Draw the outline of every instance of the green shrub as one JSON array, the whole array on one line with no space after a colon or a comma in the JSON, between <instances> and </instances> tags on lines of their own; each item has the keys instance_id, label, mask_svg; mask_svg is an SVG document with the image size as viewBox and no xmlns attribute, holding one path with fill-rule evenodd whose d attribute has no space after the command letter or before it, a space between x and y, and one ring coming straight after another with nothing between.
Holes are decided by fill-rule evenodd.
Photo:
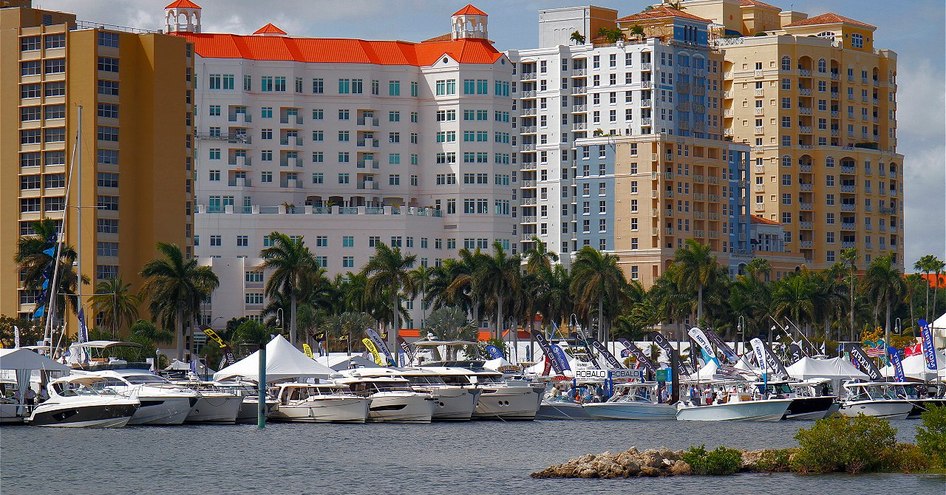
<instances>
[{"instance_id":1,"label":"green shrub","mask_svg":"<svg viewBox=\"0 0 946 495\"><path fill-rule=\"evenodd\" d=\"M742 459L740 451L721 446L712 451L707 452L703 444L699 447L692 447L685 452L681 458L690 465L694 474L701 475L730 475L739 471L741 467Z\"/></svg>"},{"instance_id":2,"label":"green shrub","mask_svg":"<svg viewBox=\"0 0 946 495\"><path fill-rule=\"evenodd\" d=\"M800 429L794 437L799 443L799 450L790 463L795 471L805 473L825 473L839 471L845 471L849 473L870 472L884 468L890 457L890 452L896 445L895 437L896 431L887 421L877 418L860 415L853 418L842 416L835 416L819 420L809 429Z\"/></svg>"},{"instance_id":3,"label":"green shrub","mask_svg":"<svg viewBox=\"0 0 946 495\"><path fill-rule=\"evenodd\" d=\"M942 468L946 468L946 406L931 406L921 414L922 426L917 427L916 441L920 450L928 456L932 465Z\"/></svg>"},{"instance_id":4,"label":"green shrub","mask_svg":"<svg viewBox=\"0 0 946 495\"><path fill-rule=\"evenodd\" d=\"M901 443L889 450L885 460L886 469L890 471L899 471L905 473L909 473L926 471L930 466L931 462L931 458L916 445L905 443Z\"/></svg>"},{"instance_id":5,"label":"green shrub","mask_svg":"<svg viewBox=\"0 0 946 495\"><path fill-rule=\"evenodd\" d=\"M787 472L791 470L791 457L797 449L773 449L763 451L755 465L755 470L761 472Z\"/></svg>"}]
</instances>

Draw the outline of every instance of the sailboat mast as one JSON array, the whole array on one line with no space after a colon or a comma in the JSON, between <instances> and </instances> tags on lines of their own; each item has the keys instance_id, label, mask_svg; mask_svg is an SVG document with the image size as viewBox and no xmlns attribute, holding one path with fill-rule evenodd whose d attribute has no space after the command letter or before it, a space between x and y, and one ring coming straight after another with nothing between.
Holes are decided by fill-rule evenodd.
<instances>
[{"instance_id":1,"label":"sailboat mast","mask_svg":"<svg viewBox=\"0 0 946 495\"><path fill-rule=\"evenodd\" d=\"M77 280L76 290L77 294L77 305L80 311L83 306L82 291L82 228L83 224L82 219L82 211L83 207L82 198L82 179L83 175L82 166L82 152L77 153L76 161L78 170L77 185L77 207L76 211L77 225L77 242L76 240L77 256L76 274ZM78 119L77 146L81 150L82 124L82 117L83 109L82 105L77 105L77 112Z\"/></svg>"}]
</instances>

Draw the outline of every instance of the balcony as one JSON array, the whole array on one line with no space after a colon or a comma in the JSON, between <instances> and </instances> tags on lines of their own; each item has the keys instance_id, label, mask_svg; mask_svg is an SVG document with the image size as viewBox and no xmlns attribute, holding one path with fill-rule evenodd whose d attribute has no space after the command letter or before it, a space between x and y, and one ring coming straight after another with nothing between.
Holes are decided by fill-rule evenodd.
<instances>
[{"instance_id":1,"label":"balcony","mask_svg":"<svg viewBox=\"0 0 946 495\"><path fill-rule=\"evenodd\" d=\"M856 207L855 204L851 203L842 203L841 206L841 211L846 212L851 212L855 211Z\"/></svg>"},{"instance_id":2,"label":"balcony","mask_svg":"<svg viewBox=\"0 0 946 495\"><path fill-rule=\"evenodd\" d=\"M804 163L799 166L800 172L805 173L811 173L812 171L812 165L809 163Z\"/></svg>"},{"instance_id":3,"label":"balcony","mask_svg":"<svg viewBox=\"0 0 946 495\"><path fill-rule=\"evenodd\" d=\"M759 116L765 115L764 114L764 108L762 107L755 107L754 110L754 115Z\"/></svg>"},{"instance_id":4,"label":"balcony","mask_svg":"<svg viewBox=\"0 0 946 495\"><path fill-rule=\"evenodd\" d=\"M838 100L839 98L839 93L835 91L832 91L831 94L831 99L834 100Z\"/></svg>"},{"instance_id":5,"label":"balcony","mask_svg":"<svg viewBox=\"0 0 946 495\"><path fill-rule=\"evenodd\" d=\"M644 71L651 71L652 69L652 64L650 63L642 63L641 66L641 70Z\"/></svg>"},{"instance_id":6,"label":"balcony","mask_svg":"<svg viewBox=\"0 0 946 495\"><path fill-rule=\"evenodd\" d=\"M535 80L536 78L536 73L534 72L523 72L521 75L521 80L525 81L526 80Z\"/></svg>"},{"instance_id":7,"label":"balcony","mask_svg":"<svg viewBox=\"0 0 946 495\"><path fill-rule=\"evenodd\" d=\"M811 96L811 89L809 88L800 88L799 91L799 95L802 96Z\"/></svg>"},{"instance_id":8,"label":"balcony","mask_svg":"<svg viewBox=\"0 0 946 495\"><path fill-rule=\"evenodd\" d=\"M802 134L812 134L812 127L808 126L800 126L798 131Z\"/></svg>"},{"instance_id":9,"label":"balcony","mask_svg":"<svg viewBox=\"0 0 946 495\"><path fill-rule=\"evenodd\" d=\"M855 230L856 226L855 222L842 222L841 225L841 229L844 230Z\"/></svg>"},{"instance_id":10,"label":"balcony","mask_svg":"<svg viewBox=\"0 0 946 495\"><path fill-rule=\"evenodd\" d=\"M532 197L534 198L522 198L521 201L521 205L535 205L536 203L536 198Z\"/></svg>"},{"instance_id":11,"label":"balcony","mask_svg":"<svg viewBox=\"0 0 946 495\"><path fill-rule=\"evenodd\" d=\"M572 77L577 77L586 75L586 69L584 68L574 68L572 71Z\"/></svg>"},{"instance_id":12,"label":"balcony","mask_svg":"<svg viewBox=\"0 0 946 495\"><path fill-rule=\"evenodd\" d=\"M523 216L521 220L521 223L528 224L536 223L538 217L534 216L530 215L531 216Z\"/></svg>"},{"instance_id":13,"label":"balcony","mask_svg":"<svg viewBox=\"0 0 946 495\"><path fill-rule=\"evenodd\" d=\"M652 119L650 118L642 118L641 121L641 125L644 126L651 126L652 124Z\"/></svg>"},{"instance_id":14,"label":"balcony","mask_svg":"<svg viewBox=\"0 0 946 495\"><path fill-rule=\"evenodd\" d=\"M292 146L297 147L302 146L303 141L301 137L293 136L288 136L280 138L280 145L287 146Z\"/></svg>"},{"instance_id":15,"label":"balcony","mask_svg":"<svg viewBox=\"0 0 946 495\"><path fill-rule=\"evenodd\" d=\"M366 148L379 148L380 146L379 140L375 139L358 139L356 142L357 147Z\"/></svg>"},{"instance_id":16,"label":"balcony","mask_svg":"<svg viewBox=\"0 0 946 495\"><path fill-rule=\"evenodd\" d=\"M813 241L809 240L804 240L800 241L800 247L804 249L809 249L813 248Z\"/></svg>"},{"instance_id":17,"label":"balcony","mask_svg":"<svg viewBox=\"0 0 946 495\"><path fill-rule=\"evenodd\" d=\"M799 76L802 77L811 77L811 71L808 69L799 69Z\"/></svg>"},{"instance_id":18,"label":"balcony","mask_svg":"<svg viewBox=\"0 0 946 495\"><path fill-rule=\"evenodd\" d=\"M809 221L803 221L799 222L799 225L802 230L812 230L813 228L813 223Z\"/></svg>"},{"instance_id":19,"label":"balcony","mask_svg":"<svg viewBox=\"0 0 946 495\"><path fill-rule=\"evenodd\" d=\"M529 116L534 115L536 114L536 110L535 106L530 108L524 108L520 111L520 115L525 116Z\"/></svg>"},{"instance_id":20,"label":"balcony","mask_svg":"<svg viewBox=\"0 0 946 495\"><path fill-rule=\"evenodd\" d=\"M851 175L855 174L855 167L852 165L842 165L840 168L840 172L843 174L851 174Z\"/></svg>"},{"instance_id":21,"label":"balcony","mask_svg":"<svg viewBox=\"0 0 946 495\"><path fill-rule=\"evenodd\" d=\"M641 107L643 108L647 108L652 107L652 100L648 99L644 99L646 100L641 100Z\"/></svg>"},{"instance_id":22,"label":"balcony","mask_svg":"<svg viewBox=\"0 0 946 495\"><path fill-rule=\"evenodd\" d=\"M288 124L292 123L296 125L303 125L303 120L302 116L296 115L285 115L280 118L280 124Z\"/></svg>"},{"instance_id":23,"label":"balcony","mask_svg":"<svg viewBox=\"0 0 946 495\"><path fill-rule=\"evenodd\" d=\"M379 126L379 119L375 117L359 117L357 120L357 126L364 126L375 127Z\"/></svg>"},{"instance_id":24,"label":"balcony","mask_svg":"<svg viewBox=\"0 0 946 495\"><path fill-rule=\"evenodd\" d=\"M587 111L587 109L586 105L581 104L583 105L573 105L572 110L573 112L577 112L582 113Z\"/></svg>"},{"instance_id":25,"label":"balcony","mask_svg":"<svg viewBox=\"0 0 946 495\"><path fill-rule=\"evenodd\" d=\"M536 126L523 126L521 127L520 128L520 132L523 134L532 134L536 133Z\"/></svg>"},{"instance_id":26,"label":"balcony","mask_svg":"<svg viewBox=\"0 0 946 495\"><path fill-rule=\"evenodd\" d=\"M830 75L830 79L833 81L838 81L840 78L840 76L838 72L831 72Z\"/></svg>"},{"instance_id":27,"label":"balcony","mask_svg":"<svg viewBox=\"0 0 946 495\"><path fill-rule=\"evenodd\" d=\"M641 81L640 86L644 89L648 89L652 87L652 81L650 80L643 80L645 81Z\"/></svg>"},{"instance_id":28,"label":"balcony","mask_svg":"<svg viewBox=\"0 0 946 495\"><path fill-rule=\"evenodd\" d=\"M239 167L243 167L250 166L252 161L251 158L240 155L236 155L238 156L231 157L229 161L229 165Z\"/></svg>"},{"instance_id":29,"label":"balcony","mask_svg":"<svg viewBox=\"0 0 946 495\"><path fill-rule=\"evenodd\" d=\"M537 145L533 144L523 144L520 146L520 150L524 152L535 151Z\"/></svg>"},{"instance_id":30,"label":"balcony","mask_svg":"<svg viewBox=\"0 0 946 495\"><path fill-rule=\"evenodd\" d=\"M245 113L236 113L228 116L228 122L242 123L244 124L252 122L252 117Z\"/></svg>"},{"instance_id":31,"label":"balcony","mask_svg":"<svg viewBox=\"0 0 946 495\"><path fill-rule=\"evenodd\" d=\"M813 204L809 202L800 202L799 205L799 209L801 210L808 211L812 211L813 209Z\"/></svg>"},{"instance_id":32,"label":"balcony","mask_svg":"<svg viewBox=\"0 0 946 495\"><path fill-rule=\"evenodd\" d=\"M800 187L800 191L805 192L811 192L813 187L812 183L800 183L799 186Z\"/></svg>"},{"instance_id":33,"label":"balcony","mask_svg":"<svg viewBox=\"0 0 946 495\"><path fill-rule=\"evenodd\" d=\"M853 185L846 185L842 184L839 189L840 189L840 192L845 193L854 193L855 191L855 186Z\"/></svg>"},{"instance_id":34,"label":"balcony","mask_svg":"<svg viewBox=\"0 0 946 495\"><path fill-rule=\"evenodd\" d=\"M302 188L303 186L302 181L297 179L283 179L280 183L280 188Z\"/></svg>"},{"instance_id":35,"label":"balcony","mask_svg":"<svg viewBox=\"0 0 946 495\"><path fill-rule=\"evenodd\" d=\"M377 168L377 162L372 158L364 158L357 161L357 168Z\"/></svg>"},{"instance_id":36,"label":"balcony","mask_svg":"<svg viewBox=\"0 0 946 495\"><path fill-rule=\"evenodd\" d=\"M724 117L727 118L732 118L734 114L732 109L725 109L724 112Z\"/></svg>"},{"instance_id":37,"label":"balcony","mask_svg":"<svg viewBox=\"0 0 946 495\"><path fill-rule=\"evenodd\" d=\"M841 247L845 249L854 248L856 244L854 241L842 241L841 246Z\"/></svg>"},{"instance_id":38,"label":"balcony","mask_svg":"<svg viewBox=\"0 0 946 495\"><path fill-rule=\"evenodd\" d=\"M524 98L535 98L536 94L536 90L529 90L525 91L521 91L521 97Z\"/></svg>"},{"instance_id":39,"label":"balcony","mask_svg":"<svg viewBox=\"0 0 946 495\"><path fill-rule=\"evenodd\" d=\"M760 88L756 88L754 91L755 96L759 97L763 97L764 95L764 89Z\"/></svg>"},{"instance_id":40,"label":"balcony","mask_svg":"<svg viewBox=\"0 0 946 495\"><path fill-rule=\"evenodd\" d=\"M575 122L573 126L574 131L575 130L584 130L587 128L587 124L584 122Z\"/></svg>"},{"instance_id":41,"label":"balcony","mask_svg":"<svg viewBox=\"0 0 946 495\"><path fill-rule=\"evenodd\" d=\"M379 190L379 184L372 180L365 180L358 183L357 189L362 190Z\"/></svg>"},{"instance_id":42,"label":"balcony","mask_svg":"<svg viewBox=\"0 0 946 495\"><path fill-rule=\"evenodd\" d=\"M536 186L536 181L534 180L529 179L527 180L522 180L521 182L522 188L535 188Z\"/></svg>"},{"instance_id":43,"label":"balcony","mask_svg":"<svg viewBox=\"0 0 946 495\"><path fill-rule=\"evenodd\" d=\"M812 108L810 107L806 107L802 106L804 107L799 107L799 113L802 115L811 115L812 113Z\"/></svg>"},{"instance_id":44,"label":"balcony","mask_svg":"<svg viewBox=\"0 0 946 495\"><path fill-rule=\"evenodd\" d=\"M252 179L241 177L240 178L236 178L229 180L228 185L231 187L250 187L252 183Z\"/></svg>"},{"instance_id":45,"label":"balcony","mask_svg":"<svg viewBox=\"0 0 946 495\"><path fill-rule=\"evenodd\" d=\"M754 133L757 135L761 135L764 134L764 127L760 126L756 126L754 129Z\"/></svg>"}]
</instances>

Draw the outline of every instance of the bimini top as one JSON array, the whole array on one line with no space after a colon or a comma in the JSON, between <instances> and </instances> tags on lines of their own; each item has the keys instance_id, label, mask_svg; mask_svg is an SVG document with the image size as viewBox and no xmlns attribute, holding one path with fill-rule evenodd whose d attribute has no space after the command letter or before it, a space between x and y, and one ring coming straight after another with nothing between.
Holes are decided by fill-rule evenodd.
<instances>
[{"instance_id":1,"label":"bimini top","mask_svg":"<svg viewBox=\"0 0 946 495\"><path fill-rule=\"evenodd\" d=\"M248 35L179 32L169 33L184 37L193 44L196 53L205 58L229 58L276 61L291 61L313 63L340 63L417 66L424 67L433 65L444 55L462 64L493 64L503 56L488 40L472 38L453 40L426 41L418 43L399 41L373 41L343 38L314 38L283 36L263 27L260 34Z\"/></svg>"},{"instance_id":2,"label":"bimini top","mask_svg":"<svg viewBox=\"0 0 946 495\"><path fill-rule=\"evenodd\" d=\"M141 348L142 345L134 342L120 341L96 340L94 341L89 341L81 343L73 343L70 347L74 346L78 348L84 348L107 349L115 347L132 347Z\"/></svg>"}]
</instances>

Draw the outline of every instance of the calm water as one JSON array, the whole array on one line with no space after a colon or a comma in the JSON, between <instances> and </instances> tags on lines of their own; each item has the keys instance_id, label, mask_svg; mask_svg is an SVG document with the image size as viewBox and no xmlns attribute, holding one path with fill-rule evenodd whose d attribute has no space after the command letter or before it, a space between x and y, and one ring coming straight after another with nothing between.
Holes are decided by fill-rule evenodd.
<instances>
[{"instance_id":1,"label":"calm water","mask_svg":"<svg viewBox=\"0 0 946 495\"><path fill-rule=\"evenodd\" d=\"M665 446L678 450L696 444L754 449L794 446L794 431L810 422L784 422L771 424L731 423L538 421L529 423L476 422L461 424L399 425L374 424L345 425L271 424L262 432L249 425L225 426L139 427L112 430L3 427L0 431L0 494L89 493L181 493L198 494L235 493L427 493L440 494L651 493L802 494L946 494L946 478L899 475L848 476L742 475L725 478L684 477L680 478L612 480L532 480L528 473L581 454ZM917 421L893 422L901 441L913 441Z\"/></svg>"}]
</instances>

